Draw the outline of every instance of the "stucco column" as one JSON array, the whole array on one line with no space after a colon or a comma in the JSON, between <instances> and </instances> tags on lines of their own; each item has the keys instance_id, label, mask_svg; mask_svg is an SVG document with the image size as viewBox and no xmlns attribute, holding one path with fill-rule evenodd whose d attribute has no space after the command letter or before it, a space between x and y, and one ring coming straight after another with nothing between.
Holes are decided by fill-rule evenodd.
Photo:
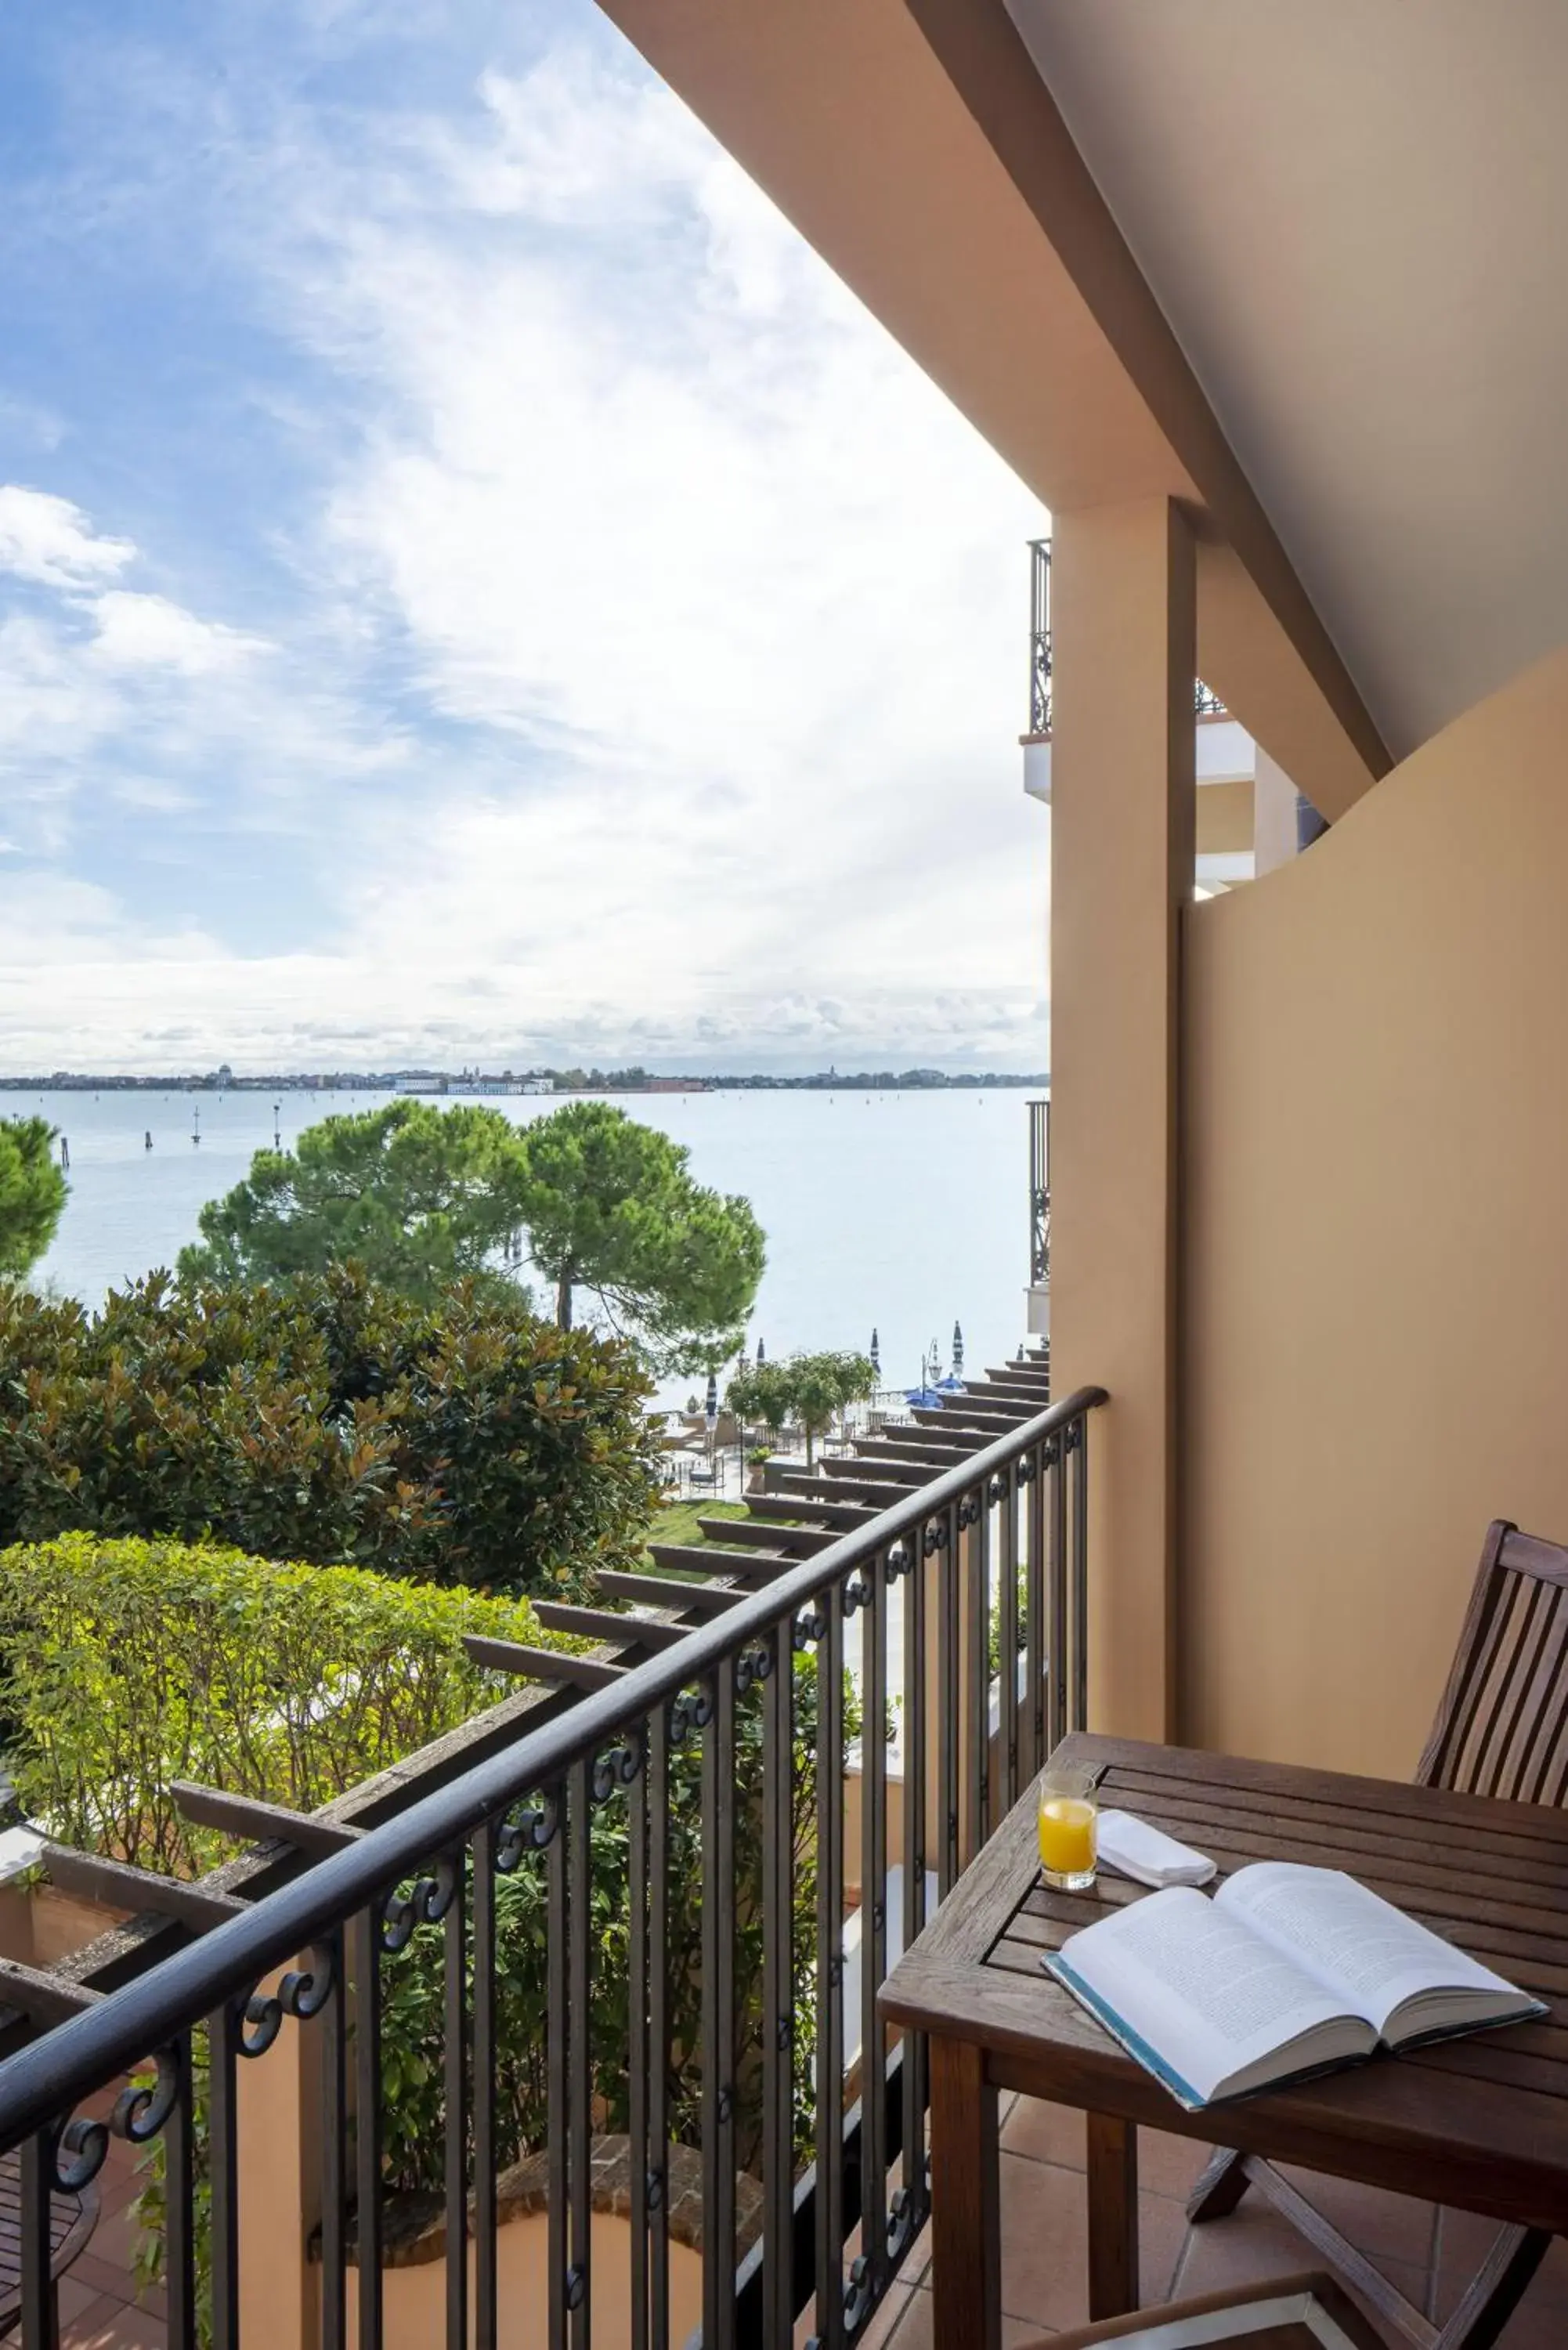
<instances>
[{"instance_id":1,"label":"stucco column","mask_svg":"<svg viewBox=\"0 0 1568 2350\"><path fill-rule=\"evenodd\" d=\"M1164 497L1053 515L1052 1091L1052 1388L1059 1398L1083 1383L1106 1386L1113 1400L1091 1426L1089 1680L1094 1727L1158 1739L1174 1734L1177 1523L1178 1109L1181 919L1193 888L1195 595L1192 539L1179 509Z\"/></svg>"}]
</instances>

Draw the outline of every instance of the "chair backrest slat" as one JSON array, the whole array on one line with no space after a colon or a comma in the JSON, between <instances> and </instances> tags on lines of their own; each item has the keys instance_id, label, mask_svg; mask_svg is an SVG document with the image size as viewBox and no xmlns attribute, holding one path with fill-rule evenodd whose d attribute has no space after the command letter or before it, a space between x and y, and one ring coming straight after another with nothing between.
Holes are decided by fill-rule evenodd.
<instances>
[{"instance_id":1,"label":"chair backrest slat","mask_svg":"<svg viewBox=\"0 0 1568 2350\"><path fill-rule=\"evenodd\" d=\"M1568 1798L1568 1548L1526 1534L1500 1520L1490 1528L1449 1680L1417 1776L1420 1783L1504 1799L1561 1804Z\"/></svg>"}]
</instances>

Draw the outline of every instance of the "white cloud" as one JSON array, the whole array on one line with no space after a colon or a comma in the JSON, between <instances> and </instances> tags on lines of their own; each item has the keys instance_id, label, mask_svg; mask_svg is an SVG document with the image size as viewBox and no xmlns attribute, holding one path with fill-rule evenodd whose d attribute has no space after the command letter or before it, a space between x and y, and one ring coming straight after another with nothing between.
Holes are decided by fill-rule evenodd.
<instances>
[{"instance_id":1,"label":"white cloud","mask_svg":"<svg viewBox=\"0 0 1568 2350\"><path fill-rule=\"evenodd\" d=\"M549 780L465 793L460 772L421 839L394 823L380 871L363 876L352 936L372 958L396 951L434 972L467 957L511 969L522 1002L598 999L680 1017L829 985L867 1004L931 981L995 988L1035 1003L1043 992L1044 827L1021 794L1016 743L1024 538L1040 525L1039 507L666 91L567 51L521 80L485 77L483 136L431 135L423 198L367 212L337 191L309 212L313 270L289 286L297 328L358 377L368 430L330 504L327 542L348 598L383 608L407 635L425 692L449 718L504 730L544 758Z\"/></svg>"},{"instance_id":2,"label":"white cloud","mask_svg":"<svg viewBox=\"0 0 1568 2350\"><path fill-rule=\"evenodd\" d=\"M190 677L230 670L265 648L261 641L221 623L203 620L161 596L113 588L95 599L91 608L97 629L93 650L99 660L111 669L167 669Z\"/></svg>"},{"instance_id":3,"label":"white cloud","mask_svg":"<svg viewBox=\"0 0 1568 2350\"><path fill-rule=\"evenodd\" d=\"M99 536L81 509L66 498L16 484L0 484L0 570L27 582L60 588L90 589L116 577L134 558L137 550L130 541Z\"/></svg>"},{"instance_id":4,"label":"white cloud","mask_svg":"<svg viewBox=\"0 0 1568 2350\"><path fill-rule=\"evenodd\" d=\"M188 832L195 801L244 829L287 829L325 909L312 952L257 955L64 899L51 907L48 1004L0 942L0 1033L6 1060L308 1062L412 1057L749 1062L1043 1063L1046 831L1018 772L1026 538L1042 526L1039 506L631 53L605 40L556 46L531 72L476 71L473 99L383 113L279 106L223 151L223 268L316 371L266 397L276 429L314 468L314 508L280 517L267 552L293 567L293 608L217 616L213 597L164 567L155 594L123 584L136 549L60 497L0 490L0 563L57 599L0 626L0 759L29 773L57 841L73 788ZM345 36L359 11L321 5Z\"/></svg>"}]
</instances>

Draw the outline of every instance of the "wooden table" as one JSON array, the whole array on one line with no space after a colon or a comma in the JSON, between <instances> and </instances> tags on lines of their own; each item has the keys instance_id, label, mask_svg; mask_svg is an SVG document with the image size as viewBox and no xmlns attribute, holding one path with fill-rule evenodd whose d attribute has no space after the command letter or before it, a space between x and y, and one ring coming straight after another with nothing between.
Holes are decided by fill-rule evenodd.
<instances>
[{"instance_id":1,"label":"wooden table","mask_svg":"<svg viewBox=\"0 0 1568 2350\"><path fill-rule=\"evenodd\" d=\"M1217 1859L1222 1872L1271 1857L1341 1867L1552 2005L1550 2019L1432 2046L1194 2116L1188 2113L1040 1968L1041 1954L1144 1889L1104 1872L1091 1895L1053 1894L1038 1871L1033 1792L1021 1801L890 1975L881 1996L888 2021L930 2033L934 2339L946 2350L1000 2350L998 2091L1015 2090L1086 2112L1090 2317L1116 2316L1137 2304L1136 2126L1140 2123L1490 2216L1568 2234L1568 1812L1127 1742L1077 1735L1060 1752L1106 1770L1101 1802L1144 1816Z\"/></svg>"}]
</instances>

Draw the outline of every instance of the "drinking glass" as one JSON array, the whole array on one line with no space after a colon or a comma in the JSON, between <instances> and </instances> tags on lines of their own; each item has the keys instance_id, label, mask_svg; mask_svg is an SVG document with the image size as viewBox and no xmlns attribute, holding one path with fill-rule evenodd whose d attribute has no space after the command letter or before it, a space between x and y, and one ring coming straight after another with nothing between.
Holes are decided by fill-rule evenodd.
<instances>
[{"instance_id":1,"label":"drinking glass","mask_svg":"<svg viewBox=\"0 0 1568 2350\"><path fill-rule=\"evenodd\" d=\"M1097 1842L1097 1774L1079 1765L1048 1765L1039 1785L1038 1839L1040 1861L1046 1884L1054 1889L1074 1892L1088 1890L1095 1884Z\"/></svg>"}]
</instances>

